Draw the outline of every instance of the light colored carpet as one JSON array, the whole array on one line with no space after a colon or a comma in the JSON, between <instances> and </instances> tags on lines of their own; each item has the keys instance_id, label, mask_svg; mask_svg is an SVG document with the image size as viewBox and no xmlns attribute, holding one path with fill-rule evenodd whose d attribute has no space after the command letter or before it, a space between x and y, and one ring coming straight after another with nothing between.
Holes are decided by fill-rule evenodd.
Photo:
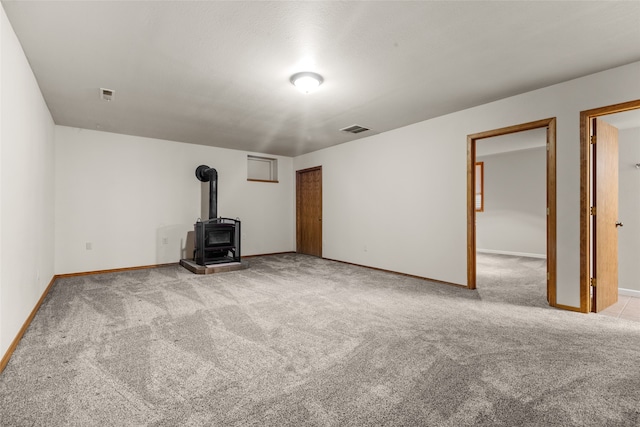
<instances>
[{"instance_id":1,"label":"light colored carpet","mask_svg":"<svg viewBox=\"0 0 640 427\"><path fill-rule=\"evenodd\" d=\"M0 426L103 426L107 425L194 426L361 426L384 425L407 426L640 426L640 323L555 310L546 306L543 281L526 279L542 268L539 260L496 258L478 261L486 273L473 291L301 255L292 254L253 258L249 270L198 277L178 267L71 278L57 281L0 379ZM532 270L510 278L498 264L513 262Z\"/></svg>"},{"instance_id":2,"label":"light colored carpet","mask_svg":"<svg viewBox=\"0 0 640 427\"><path fill-rule=\"evenodd\" d=\"M483 301L499 303L506 308L512 305L517 305L527 307L548 307L546 292L546 260L542 259L492 254L476 253L477 275L476 286Z\"/></svg>"}]
</instances>

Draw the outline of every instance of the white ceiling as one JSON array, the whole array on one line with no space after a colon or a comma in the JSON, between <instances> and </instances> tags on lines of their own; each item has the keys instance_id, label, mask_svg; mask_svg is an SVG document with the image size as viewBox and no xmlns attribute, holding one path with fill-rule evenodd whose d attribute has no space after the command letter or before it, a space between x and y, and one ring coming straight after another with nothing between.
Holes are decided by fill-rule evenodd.
<instances>
[{"instance_id":1,"label":"white ceiling","mask_svg":"<svg viewBox=\"0 0 640 427\"><path fill-rule=\"evenodd\" d=\"M1 1L30 63L56 124L289 156L305 153L632 62L640 60L640 2L531 2L527 1L415 2L213 2L151 1L131 2L97 1ZM288 83L292 73L309 70L319 72L326 80L316 93L304 95ZM372 129L357 135L345 134L338 129L355 124ZM98 96L100 87L116 90L114 102L101 101Z\"/></svg>"}]
</instances>

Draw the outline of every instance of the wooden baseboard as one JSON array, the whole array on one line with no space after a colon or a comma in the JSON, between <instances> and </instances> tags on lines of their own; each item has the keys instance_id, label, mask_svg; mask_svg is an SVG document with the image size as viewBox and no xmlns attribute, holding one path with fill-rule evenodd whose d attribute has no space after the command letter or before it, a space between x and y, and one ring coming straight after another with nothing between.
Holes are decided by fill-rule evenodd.
<instances>
[{"instance_id":1,"label":"wooden baseboard","mask_svg":"<svg viewBox=\"0 0 640 427\"><path fill-rule=\"evenodd\" d=\"M266 256L277 255L290 254L294 254L297 252L293 251L286 251L284 252L269 253L261 254L257 254L245 256L242 256L243 260L245 258L249 258Z\"/></svg>"},{"instance_id":2,"label":"wooden baseboard","mask_svg":"<svg viewBox=\"0 0 640 427\"><path fill-rule=\"evenodd\" d=\"M451 286L468 289L468 287L464 285L444 281L405 273L373 267L334 259L328 258L322 258L324 259L342 263L350 265L362 267L370 269L399 275L418 279Z\"/></svg>"},{"instance_id":3,"label":"wooden baseboard","mask_svg":"<svg viewBox=\"0 0 640 427\"><path fill-rule=\"evenodd\" d=\"M91 275L122 272L138 270L148 269L178 265L177 261L176 263L171 263L151 265L131 267L111 269L105 270L100 270L84 272L61 274L54 276L57 278L65 278L82 276Z\"/></svg>"},{"instance_id":4,"label":"wooden baseboard","mask_svg":"<svg viewBox=\"0 0 640 427\"><path fill-rule=\"evenodd\" d=\"M16 348L36 314L50 290L52 286L55 282L58 276L54 275L38 301L16 336L4 355L0 361L0 374L4 370L8 363Z\"/></svg>"}]
</instances>

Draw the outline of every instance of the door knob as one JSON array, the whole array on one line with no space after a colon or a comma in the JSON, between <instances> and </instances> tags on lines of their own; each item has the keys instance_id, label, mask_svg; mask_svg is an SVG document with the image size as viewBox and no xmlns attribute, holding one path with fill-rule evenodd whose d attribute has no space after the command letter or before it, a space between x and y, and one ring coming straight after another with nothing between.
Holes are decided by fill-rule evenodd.
<instances>
[{"instance_id":1,"label":"door knob","mask_svg":"<svg viewBox=\"0 0 640 427\"><path fill-rule=\"evenodd\" d=\"M623 227L624 224L621 222L619 221L615 223L616 227Z\"/></svg>"}]
</instances>

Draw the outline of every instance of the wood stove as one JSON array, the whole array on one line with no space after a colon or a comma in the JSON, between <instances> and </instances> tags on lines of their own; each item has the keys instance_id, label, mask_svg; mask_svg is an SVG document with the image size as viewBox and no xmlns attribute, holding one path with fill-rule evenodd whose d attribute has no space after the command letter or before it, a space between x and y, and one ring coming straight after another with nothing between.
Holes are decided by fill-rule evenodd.
<instances>
[{"instance_id":1,"label":"wood stove","mask_svg":"<svg viewBox=\"0 0 640 427\"><path fill-rule=\"evenodd\" d=\"M215 264L229 262L240 262L241 255L240 248L240 236L241 228L239 220L224 218L213 218L206 221L198 221L195 225L195 248L194 259L197 264L202 265Z\"/></svg>"},{"instance_id":2,"label":"wood stove","mask_svg":"<svg viewBox=\"0 0 640 427\"><path fill-rule=\"evenodd\" d=\"M241 261L241 248L240 244L241 224L238 219L217 217L217 184L218 178L216 169L201 164L196 170L196 177L203 182L209 182L209 219L205 221L197 221L195 225L195 240L194 261L198 264L204 266L206 265Z\"/></svg>"}]
</instances>

